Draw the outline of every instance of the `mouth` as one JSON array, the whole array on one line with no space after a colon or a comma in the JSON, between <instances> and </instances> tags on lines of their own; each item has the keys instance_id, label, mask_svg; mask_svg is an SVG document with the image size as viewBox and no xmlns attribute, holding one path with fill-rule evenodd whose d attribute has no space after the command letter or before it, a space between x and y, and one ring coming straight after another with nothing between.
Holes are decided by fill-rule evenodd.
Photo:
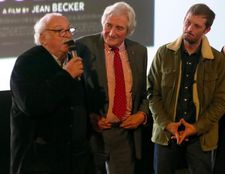
<instances>
[{"instance_id":1,"label":"mouth","mask_svg":"<svg viewBox=\"0 0 225 174\"><path fill-rule=\"evenodd\" d=\"M191 33L187 32L184 34L189 37L193 37L195 36Z\"/></svg>"},{"instance_id":2,"label":"mouth","mask_svg":"<svg viewBox=\"0 0 225 174\"><path fill-rule=\"evenodd\" d=\"M71 42L71 39L66 39L68 40L64 40L62 43L66 45L68 45L69 42Z\"/></svg>"}]
</instances>

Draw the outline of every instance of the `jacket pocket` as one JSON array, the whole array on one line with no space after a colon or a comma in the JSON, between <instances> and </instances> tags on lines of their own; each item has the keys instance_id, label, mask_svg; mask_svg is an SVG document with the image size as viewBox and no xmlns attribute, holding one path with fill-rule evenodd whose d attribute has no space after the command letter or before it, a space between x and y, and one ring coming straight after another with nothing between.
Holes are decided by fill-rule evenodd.
<instances>
[{"instance_id":1,"label":"jacket pocket","mask_svg":"<svg viewBox=\"0 0 225 174\"><path fill-rule=\"evenodd\" d=\"M162 80L161 84L163 88L166 87L173 87L175 83L176 75L176 71L174 69L170 68L166 69L164 69L162 73Z\"/></svg>"}]
</instances>

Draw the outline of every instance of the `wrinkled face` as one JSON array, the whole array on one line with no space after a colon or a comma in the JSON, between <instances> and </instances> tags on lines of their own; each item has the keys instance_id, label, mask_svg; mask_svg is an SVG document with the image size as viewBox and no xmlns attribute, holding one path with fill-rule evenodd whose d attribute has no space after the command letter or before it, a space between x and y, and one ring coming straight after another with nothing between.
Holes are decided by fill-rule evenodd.
<instances>
[{"instance_id":1,"label":"wrinkled face","mask_svg":"<svg viewBox=\"0 0 225 174\"><path fill-rule=\"evenodd\" d=\"M189 13L188 13L186 17L185 17L183 29L183 38L187 43L192 44L199 42L201 40L202 36L206 34L210 29L211 28L206 28L205 22L206 24L206 18L202 17L204 16L197 15L193 15Z\"/></svg>"},{"instance_id":2,"label":"wrinkled face","mask_svg":"<svg viewBox=\"0 0 225 174\"><path fill-rule=\"evenodd\" d=\"M72 34L69 29L70 29L70 25L68 19L63 16L53 16L50 21L47 25L45 30L44 31L41 35L41 41L43 46L47 48L50 53L60 58L63 57L65 57L68 51L68 46L64 43L67 41L72 39Z\"/></svg>"},{"instance_id":3,"label":"wrinkled face","mask_svg":"<svg viewBox=\"0 0 225 174\"><path fill-rule=\"evenodd\" d=\"M120 16L108 16L108 17L103 25L103 29L102 34L105 42L108 46L112 47L116 47L120 46L123 41L124 41L128 34L128 19L126 16L122 15Z\"/></svg>"}]
</instances>

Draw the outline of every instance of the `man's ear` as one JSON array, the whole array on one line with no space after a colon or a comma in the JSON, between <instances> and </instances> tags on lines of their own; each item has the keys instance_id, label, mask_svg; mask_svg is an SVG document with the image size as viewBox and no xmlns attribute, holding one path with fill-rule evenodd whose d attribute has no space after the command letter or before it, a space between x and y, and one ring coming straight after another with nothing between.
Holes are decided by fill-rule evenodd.
<instances>
[{"instance_id":1,"label":"man's ear","mask_svg":"<svg viewBox=\"0 0 225 174\"><path fill-rule=\"evenodd\" d=\"M209 27L205 29L204 34L207 34L211 29L211 27Z\"/></svg>"},{"instance_id":2,"label":"man's ear","mask_svg":"<svg viewBox=\"0 0 225 174\"><path fill-rule=\"evenodd\" d=\"M43 45L45 45L46 35L42 33L40 35L40 43Z\"/></svg>"}]
</instances>

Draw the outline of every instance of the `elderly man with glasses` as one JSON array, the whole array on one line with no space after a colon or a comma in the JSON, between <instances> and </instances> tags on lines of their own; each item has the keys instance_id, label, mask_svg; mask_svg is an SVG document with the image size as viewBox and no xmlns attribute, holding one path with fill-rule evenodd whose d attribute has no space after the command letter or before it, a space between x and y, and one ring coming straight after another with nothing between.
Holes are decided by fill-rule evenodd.
<instances>
[{"instance_id":1,"label":"elderly man with glasses","mask_svg":"<svg viewBox=\"0 0 225 174\"><path fill-rule=\"evenodd\" d=\"M73 57L67 61L69 47L66 43L71 39L75 29L71 27L67 18L59 13L49 13L40 19L34 26L34 37L36 46L21 54L17 59L12 72L10 82L12 97L11 122L11 153L10 174L86 174L88 173L89 159L89 147L86 135L87 133L87 121L84 97L84 93L81 80L76 79L83 74L83 68L82 59L78 57Z\"/></svg>"}]
</instances>

